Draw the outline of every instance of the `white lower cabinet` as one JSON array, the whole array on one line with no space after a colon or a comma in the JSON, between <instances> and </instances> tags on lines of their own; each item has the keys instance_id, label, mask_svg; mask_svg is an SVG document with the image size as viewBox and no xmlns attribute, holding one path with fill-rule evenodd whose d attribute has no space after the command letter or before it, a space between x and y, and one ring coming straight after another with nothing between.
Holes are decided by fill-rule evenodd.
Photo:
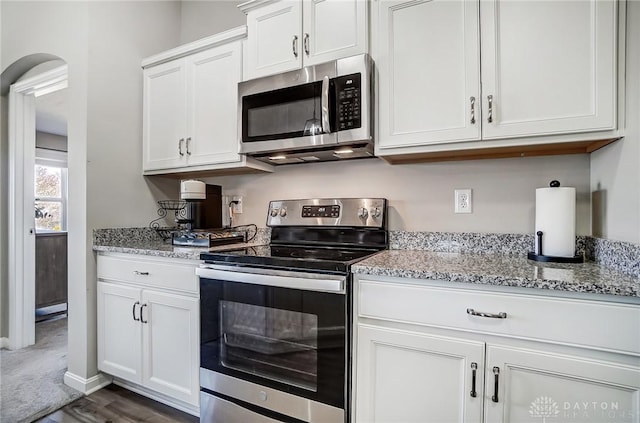
<instances>
[{"instance_id":1,"label":"white lower cabinet","mask_svg":"<svg viewBox=\"0 0 640 423\"><path fill-rule=\"evenodd\" d=\"M136 256L124 257L98 256L97 320L98 324L98 367L101 371L144 388L197 408L199 401L199 300L193 288L197 287L197 278L194 265L185 265L183 261L172 266L168 259L154 261L147 259L136 260ZM177 292L171 289L163 290L162 285L167 274L171 274L184 284L185 292ZM124 271L127 264L139 270L132 270L130 281ZM140 277L148 278L150 289L140 281Z\"/></svg>"},{"instance_id":2,"label":"white lower cabinet","mask_svg":"<svg viewBox=\"0 0 640 423\"><path fill-rule=\"evenodd\" d=\"M484 358L484 343L452 338L437 337L403 330L393 330L366 325L357 325L358 336L356 422L479 422L482 417L482 373Z\"/></svg>"},{"instance_id":3,"label":"white lower cabinet","mask_svg":"<svg viewBox=\"0 0 640 423\"><path fill-rule=\"evenodd\" d=\"M559 298L491 292L473 289L430 286L430 282L380 277L358 276L356 280L355 296L354 421L383 423L432 422L640 422L640 352L636 339L640 331L640 306L599 301L564 299L572 313L589 312L584 320L593 319L593 314L609 324L609 329L587 326L582 329L582 339L571 336L571 342L559 342L555 338L562 329L573 332L577 328L558 319L551 339L527 334L532 311L522 306L530 298L541 302L539 312L553 312L552 307L563 307ZM468 306L477 306L475 315L453 300L448 308L446 295L456 296L456 291L469 302ZM614 327L621 316L630 320L624 325L626 333L621 333ZM488 304L501 305L501 309L487 309ZM602 330L607 332L611 342L604 341ZM416 301L412 304L406 300L407 293ZM620 336L627 337L627 341L615 342ZM468 317L462 320L455 317L460 313ZM498 317L506 309L506 318ZM602 311L593 309L600 303Z\"/></svg>"}]
</instances>

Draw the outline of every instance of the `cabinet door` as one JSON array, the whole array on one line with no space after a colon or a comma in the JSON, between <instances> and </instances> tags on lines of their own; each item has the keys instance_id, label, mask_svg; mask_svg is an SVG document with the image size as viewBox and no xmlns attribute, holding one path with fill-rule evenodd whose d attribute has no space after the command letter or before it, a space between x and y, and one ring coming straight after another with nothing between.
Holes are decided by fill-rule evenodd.
<instances>
[{"instance_id":1,"label":"cabinet door","mask_svg":"<svg viewBox=\"0 0 640 423\"><path fill-rule=\"evenodd\" d=\"M142 380L142 367L141 338L142 326L139 320L140 310L141 289L127 287L98 281L97 292L97 330L98 368L105 373L139 384Z\"/></svg>"},{"instance_id":2,"label":"cabinet door","mask_svg":"<svg viewBox=\"0 0 640 423\"><path fill-rule=\"evenodd\" d=\"M374 22L372 33L377 35L373 53L379 75L379 91L378 111L380 126L378 145L384 155L384 148L416 146L454 141L466 141L480 139L480 111L478 2L441 0L423 1L406 0L396 1L381 0L378 4L378 15Z\"/></svg>"},{"instance_id":3,"label":"cabinet door","mask_svg":"<svg viewBox=\"0 0 640 423\"><path fill-rule=\"evenodd\" d=\"M559 355L535 351L488 345L487 354L485 401L486 422L532 422L537 421L560 422L639 422L640 394L640 359L636 367L563 355ZM497 398L491 399L495 394L496 381L493 367L499 368Z\"/></svg>"},{"instance_id":4,"label":"cabinet door","mask_svg":"<svg viewBox=\"0 0 640 423\"><path fill-rule=\"evenodd\" d=\"M606 130L616 127L616 112L617 2L593 0L569 1L527 1L494 0L481 2L482 36L483 138L544 135L549 134ZM490 106L489 95L493 99Z\"/></svg>"},{"instance_id":5,"label":"cabinet door","mask_svg":"<svg viewBox=\"0 0 640 423\"><path fill-rule=\"evenodd\" d=\"M185 166L186 118L186 73L183 59L159 65L144 70L143 75L144 80L143 129L143 170L162 169Z\"/></svg>"},{"instance_id":6,"label":"cabinet door","mask_svg":"<svg viewBox=\"0 0 640 423\"><path fill-rule=\"evenodd\" d=\"M142 316L144 329L143 334L143 384L149 388L194 405L198 405L199 391L199 299L172 294L162 293L146 289L143 293L143 305Z\"/></svg>"},{"instance_id":7,"label":"cabinet door","mask_svg":"<svg viewBox=\"0 0 640 423\"><path fill-rule=\"evenodd\" d=\"M189 102L187 112L189 117L188 134L186 149L189 166L197 165L236 162L240 160L237 130L237 85L242 76L241 42L236 42L199 53L188 59L189 79L190 83L188 94Z\"/></svg>"},{"instance_id":8,"label":"cabinet door","mask_svg":"<svg viewBox=\"0 0 640 423\"><path fill-rule=\"evenodd\" d=\"M302 21L300 0L292 1L284 0L250 11L247 16L248 35L247 42L247 63L245 79L250 79L295 69L301 68L303 54L301 32Z\"/></svg>"},{"instance_id":9,"label":"cabinet door","mask_svg":"<svg viewBox=\"0 0 640 423\"><path fill-rule=\"evenodd\" d=\"M321 63L367 52L367 0L310 0L303 3L303 42L304 62L305 66Z\"/></svg>"},{"instance_id":10,"label":"cabinet door","mask_svg":"<svg viewBox=\"0 0 640 423\"><path fill-rule=\"evenodd\" d=\"M457 339L432 336L405 331L384 329L360 324L357 329L356 414L356 422L431 422L435 423L452 422L479 422L482 418L484 343ZM477 366L475 390L474 391L472 363ZM473 390L476 394L475 398L471 396Z\"/></svg>"}]
</instances>

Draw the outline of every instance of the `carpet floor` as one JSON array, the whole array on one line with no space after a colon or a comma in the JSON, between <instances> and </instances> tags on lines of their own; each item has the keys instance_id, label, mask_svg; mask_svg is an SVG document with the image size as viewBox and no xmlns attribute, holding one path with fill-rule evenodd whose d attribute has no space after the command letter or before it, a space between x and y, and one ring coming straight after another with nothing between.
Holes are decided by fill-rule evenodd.
<instances>
[{"instance_id":1,"label":"carpet floor","mask_svg":"<svg viewBox=\"0 0 640 423\"><path fill-rule=\"evenodd\" d=\"M31 422L54 411L78 398L82 398L83 394L65 385L63 381L64 374L67 368L67 317L36 323L36 344L23 349L14 351L0 350L0 423L14 423Z\"/></svg>"}]
</instances>

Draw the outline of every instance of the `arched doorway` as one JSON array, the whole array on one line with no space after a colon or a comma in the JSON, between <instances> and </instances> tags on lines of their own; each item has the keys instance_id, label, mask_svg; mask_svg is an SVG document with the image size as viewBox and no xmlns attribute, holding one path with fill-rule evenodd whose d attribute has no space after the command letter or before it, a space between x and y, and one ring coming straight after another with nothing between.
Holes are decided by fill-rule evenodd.
<instances>
[{"instance_id":1,"label":"arched doorway","mask_svg":"<svg viewBox=\"0 0 640 423\"><path fill-rule=\"evenodd\" d=\"M47 54L33 54L16 61L3 72L1 77L3 94L8 90L8 132L7 212L8 219L7 224L8 312L3 315L8 318L8 348L13 349L22 348L35 343L35 232L33 216L34 195L35 131L35 98L68 87L68 72L66 64L28 78L15 82L29 70L40 64L54 60L63 61L59 57Z\"/></svg>"}]
</instances>

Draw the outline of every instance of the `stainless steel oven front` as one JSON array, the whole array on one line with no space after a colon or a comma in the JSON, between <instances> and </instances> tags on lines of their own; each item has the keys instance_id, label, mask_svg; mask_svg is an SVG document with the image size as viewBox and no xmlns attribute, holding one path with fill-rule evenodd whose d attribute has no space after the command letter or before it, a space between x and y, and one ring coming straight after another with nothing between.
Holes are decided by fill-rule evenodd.
<instances>
[{"instance_id":1,"label":"stainless steel oven front","mask_svg":"<svg viewBox=\"0 0 640 423\"><path fill-rule=\"evenodd\" d=\"M347 294L349 275L280 270L208 263L199 267L201 306L201 421L206 423L285 422L329 422L344 423L346 418L348 363L348 311Z\"/></svg>"}]
</instances>

